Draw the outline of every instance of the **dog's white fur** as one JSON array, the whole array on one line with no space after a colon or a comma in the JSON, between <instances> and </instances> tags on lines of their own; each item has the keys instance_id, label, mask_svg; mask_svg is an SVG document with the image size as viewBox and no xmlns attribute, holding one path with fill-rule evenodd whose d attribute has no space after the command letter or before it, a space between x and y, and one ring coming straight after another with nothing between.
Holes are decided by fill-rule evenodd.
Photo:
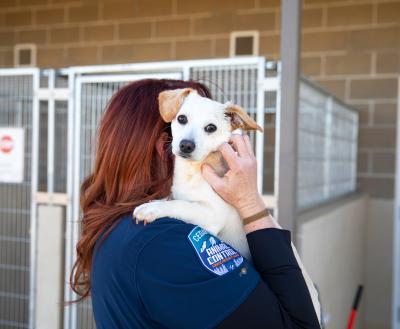
<instances>
[{"instance_id":1,"label":"dog's white fur","mask_svg":"<svg viewBox=\"0 0 400 329\"><path fill-rule=\"evenodd\" d=\"M241 108L228 102L224 104L202 97L195 91L189 88L161 92L159 97L160 113L164 120L171 123L172 137L172 151L175 156L175 163L172 188L170 200L156 200L136 207L133 214L136 219L151 222L158 218L167 216L179 219L191 224L198 225L212 234L216 235L239 251L245 258L251 258L241 218L236 210L219 196L204 179L201 173L201 165L205 162L211 165L221 177L228 169L221 155L217 150L221 144L228 141L234 129L239 128L250 130L263 130ZM320 305L318 299L318 294L308 274L302 264L296 249L292 243L294 254L307 284L319 321L320 319ZM195 144L195 149L189 155L181 153L179 143L183 140L192 140ZM203 129L210 124L217 126L216 132L208 133ZM177 118L182 115L187 117L187 124L178 123ZM276 221L275 222L276 227L281 228Z\"/></svg>"}]
</instances>

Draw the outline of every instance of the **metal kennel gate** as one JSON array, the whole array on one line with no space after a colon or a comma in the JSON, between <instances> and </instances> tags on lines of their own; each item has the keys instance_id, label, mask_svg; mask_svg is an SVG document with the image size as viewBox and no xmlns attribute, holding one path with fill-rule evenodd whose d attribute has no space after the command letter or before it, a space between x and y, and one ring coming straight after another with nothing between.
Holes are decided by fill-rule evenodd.
<instances>
[{"instance_id":1,"label":"metal kennel gate","mask_svg":"<svg viewBox=\"0 0 400 329\"><path fill-rule=\"evenodd\" d=\"M35 263L35 249L31 247L36 235L36 204L34 195L38 187L38 142L39 120L39 101L36 93L39 88L39 69L24 69L8 70L0 70L0 127L18 127L24 129L24 175L22 183L0 183L0 311L0 328L27 328L33 315L34 305L33 293L34 291L35 267L30 265Z\"/></svg>"},{"instance_id":2,"label":"metal kennel gate","mask_svg":"<svg viewBox=\"0 0 400 329\"><path fill-rule=\"evenodd\" d=\"M209 87L214 98L220 101L232 100L245 107L252 116L257 119L260 126L264 126L264 114L258 117L256 113L264 113L264 86L258 82L264 77L265 58L248 58L244 59L235 59L171 62L151 63L70 68L68 72L69 76L69 87L75 97L69 102L70 113L74 112L73 124L74 128L73 139L73 165L68 171L70 177L75 179L67 186L73 186L72 195L71 211L72 217L67 216L66 243L66 283L74 261L75 246L79 236L79 225L78 220L81 216L79 206L79 188L82 181L90 172L93 166L96 136L96 130L100 118L112 94L123 85L131 81L147 78L193 79L204 83ZM64 328L94 328L90 300L83 303L66 307L64 311ZM263 146L263 139L252 134L252 139L260 150ZM65 288L65 297L68 301L75 297L67 284ZM258 162L262 162L262 151L258 153ZM262 179L258 183L262 189Z\"/></svg>"}]
</instances>

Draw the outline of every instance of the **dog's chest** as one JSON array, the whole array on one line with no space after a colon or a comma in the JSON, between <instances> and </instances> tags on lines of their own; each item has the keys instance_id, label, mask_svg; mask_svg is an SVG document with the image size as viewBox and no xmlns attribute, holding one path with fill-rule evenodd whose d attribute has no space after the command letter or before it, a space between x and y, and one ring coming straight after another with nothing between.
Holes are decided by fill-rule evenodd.
<instances>
[{"instance_id":1,"label":"dog's chest","mask_svg":"<svg viewBox=\"0 0 400 329\"><path fill-rule=\"evenodd\" d=\"M192 201L201 201L208 205L222 206L221 202L225 203L221 197L217 194L205 180L201 172L201 163L194 163L180 158L176 158L175 163L172 192L173 199ZM210 164L217 169L216 162ZM223 174L220 167L219 172Z\"/></svg>"},{"instance_id":2,"label":"dog's chest","mask_svg":"<svg viewBox=\"0 0 400 329\"><path fill-rule=\"evenodd\" d=\"M208 204L213 203L212 200L216 198L220 198L204 179L200 173L193 172L189 170L187 171L177 171L174 175L172 190L173 199L181 200L194 201L205 202Z\"/></svg>"},{"instance_id":3,"label":"dog's chest","mask_svg":"<svg viewBox=\"0 0 400 329\"><path fill-rule=\"evenodd\" d=\"M240 252L247 258L250 259L250 255L248 246L241 219L235 208L226 202L217 194L203 177L200 170L200 165L194 165L183 159L176 159L175 166L172 190L172 198L178 200L185 200L199 203L209 210L207 213L211 222L218 223L222 229L219 236L221 238ZM215 161L210 163L221 177L227 170L217 166L219 162ZM207 230L206 222L200 217L198 225Z\"/></svg>"}]
</instances>

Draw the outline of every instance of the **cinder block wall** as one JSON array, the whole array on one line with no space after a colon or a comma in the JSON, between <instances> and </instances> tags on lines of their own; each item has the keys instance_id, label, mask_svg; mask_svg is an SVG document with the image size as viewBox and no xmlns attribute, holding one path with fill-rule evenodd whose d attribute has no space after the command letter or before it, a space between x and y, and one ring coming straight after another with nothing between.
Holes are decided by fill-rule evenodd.
<instances>
[{"instance_id":1,"label":"cinder block wall","mask_svg":"<svg viewBox=\"0 0 400 329\"><path fill-rule=\"evenodd\" d=\"M0 0L0 66L12 66L12 50L15 43L36 43L38 47L38 66L43 67L59 67L75 65L200 58L228 57L230 31L256 29L260 31L260 54L272 58L279 58L280 0L274 0L66 0ZM359 159L358 169L360 189L377 198L393 198L394 158L397 81L400 71L400 0L304 0L303 21L302 66L303 72L318 81L329 90L356 107L360 114Z\"/></svg>"}]
</instances>

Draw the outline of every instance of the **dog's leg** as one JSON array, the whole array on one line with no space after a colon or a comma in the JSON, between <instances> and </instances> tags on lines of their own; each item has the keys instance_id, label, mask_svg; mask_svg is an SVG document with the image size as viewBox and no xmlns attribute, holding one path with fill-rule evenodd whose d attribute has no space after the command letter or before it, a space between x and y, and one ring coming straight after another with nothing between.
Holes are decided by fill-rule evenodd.
<instances>
[{"instance_id":1,"label":"dog's leg","mask_svg":"<svg viewBox=\"0 0 400 329\"><path fill-rule=\"evenodd\" d=\"M169 201L154 201L140 205L141 206L136 207L133 213L133 217L140 221L152 222L158 218L165 217L170 217L182 220L187 223L200 226L207 231L215 235L219 234L223 227L223 223L219 223L215 221L211 209L205 205L198 202L187 201L183 200L171 200Z\"/></svg>"}]
</instances>

